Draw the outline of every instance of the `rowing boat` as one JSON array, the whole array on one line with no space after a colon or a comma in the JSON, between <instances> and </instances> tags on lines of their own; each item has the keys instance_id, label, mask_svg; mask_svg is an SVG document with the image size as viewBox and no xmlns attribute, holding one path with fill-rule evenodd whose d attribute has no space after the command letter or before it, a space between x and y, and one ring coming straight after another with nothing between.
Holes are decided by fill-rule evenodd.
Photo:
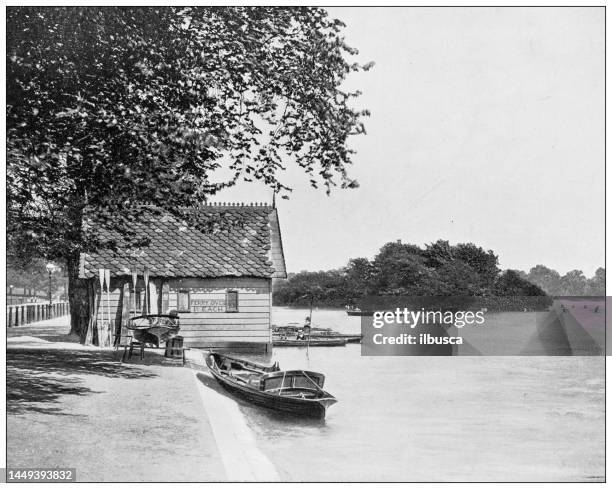
<instances>
[{"instance_id":1,"label":"rowing boat","mask_svg":"<svg viewBox=\"0 0 612 489\"><path fill-rule=\"evenodd\" d=\"M306 417L324 418L328 407L336 403L337 399L323 389L325 378L324 374L303 370L294 370L280 371L277 364L264 370L259 370L259 364L216 353L210 353L205 360L211 373L224 389L258 406Z\"/></svg>"},{"instance_id":2,"label":"rowing boat","mask_svg":"<svg viewBox=\"0 0 612 489\"><path fill-rule=\"evenodd\" d=\"M133 339L144 344L153 344L158 347L164 342L177 335L180 329L179 318L173 315L166 315L161 314L157 315L145 315L130 318L126 326L132 333Z\"/></svg>"}]
</instances>

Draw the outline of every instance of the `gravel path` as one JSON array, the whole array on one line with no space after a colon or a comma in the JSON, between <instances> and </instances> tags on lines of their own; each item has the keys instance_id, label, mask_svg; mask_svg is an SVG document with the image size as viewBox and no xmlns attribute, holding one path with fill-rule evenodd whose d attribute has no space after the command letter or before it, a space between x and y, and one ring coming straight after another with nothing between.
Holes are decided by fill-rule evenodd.
<instances>
[{"instance_id":1,"label":"gravel path","mask_svg":"<svg viewBox=\"0 0 612 489\"><path fill-rule=\"evenodd\" d=\"M58 341L66 339L66 318L9 330L7 358L7 467L57 467L76 468L77 481L225 481L226 475L209 420L194 381L194 373L190 368L161 364L161 357L148 353L144 364L120 364L113 351L81 346L74 343Z\"/></svg>"}]
</instances>

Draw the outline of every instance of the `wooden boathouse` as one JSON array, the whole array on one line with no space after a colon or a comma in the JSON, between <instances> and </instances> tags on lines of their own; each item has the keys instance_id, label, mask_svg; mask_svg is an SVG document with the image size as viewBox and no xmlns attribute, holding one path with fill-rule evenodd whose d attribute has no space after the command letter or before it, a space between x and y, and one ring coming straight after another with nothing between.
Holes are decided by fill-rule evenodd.
<instances>
[{"instance_id":1,"label":"wooden boathouse","mask_svg":"<svg viewBox=\"0 0 612 489\"><path fill-rule=\"evenodd\" d=\"M129 317L144 314L177 313L180 321L180 333L187 347L239 351L270 351L272 343L271 320L272 294L272 279L287 278L277 209L268 205L220 204L204 206L199 212L198 219L230 223L224 227L202 231L168 214L145 216L135 225L137 233L148 239L148 244L139 248L122 247L119 241L115 251L108 250L81 255L79 275L88 291L90 313L86 342L109 347ZM102 268L110 277L110 288L98 278Z\"/></svg>"}]
</instances>

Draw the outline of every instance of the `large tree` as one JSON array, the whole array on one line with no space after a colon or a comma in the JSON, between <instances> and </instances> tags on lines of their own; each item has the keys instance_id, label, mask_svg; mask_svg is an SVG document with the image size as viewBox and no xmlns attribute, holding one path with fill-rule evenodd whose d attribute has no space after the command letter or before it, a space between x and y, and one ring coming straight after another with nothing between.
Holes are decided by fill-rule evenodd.
<instances>
[{"instance_id":1,"label":"large tree","mask_svg":"<svg viewBox=\"0 0 612 489\"><path fill-rule=\"evenodd\" d=\"M7 216L9 253L26 261L34 256L67 263L73 332L83 333L84 304L78 288L78 254L114 244L101 241L81 225L89 210L129 239L130 223L139 217L142 203L177 214L200 205L219 190L241 181L261 180L282 195L290 190L283 184L281 174L289 163L302 167L314 187L356 187L346 171L352 156L348 137L365 132L361 119L368 112L355 109L352 101L358 94L342 90L343 79L351 72L370 68L350 60L357 52L343 42L341 21L330 19L323 8L213 7L175 8L74 8L8 7L7 12L7 133L8 163Z\"/></svg>"},{"instance_id":2,"label":"large tree","mask_svg":"<svg viewBox=\"0 0 612 489\"><path fill-rule=\"evenodd\" d=\"M531 268L527 275L527 279L534 284L538 285L540 287L550 295L559 295L562 293L560 288L561 286L561 277L558 272L543 265L539 264Z\"/></svg>"},{"instance_id":3,"label":"large tree","mask_svg":"<svg viewBox=\"0 0 612 489\"><path fill-rule=\"evenodd\" d=\"M560 282L560 290L562 295L569 296L583 296L588 294L588 281L581 270L571 270L561 277Z\"/></svg>"},{"instance_id":4,"label":"large tree","mask_svg":"<svg viewBox=\"0 0 612 489\"><path fill-rule=\"evenodd\" d=\"M588 280L588 294L595 296L605 296L605 269L601 267L595 271L594 276Z\"/></svg>"}]
</instances>

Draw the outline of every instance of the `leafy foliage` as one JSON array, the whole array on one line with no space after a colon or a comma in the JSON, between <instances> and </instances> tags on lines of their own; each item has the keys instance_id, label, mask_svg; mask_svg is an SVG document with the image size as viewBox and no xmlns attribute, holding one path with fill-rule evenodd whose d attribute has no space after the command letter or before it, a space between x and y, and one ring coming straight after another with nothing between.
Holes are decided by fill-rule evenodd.
<instances>
[{"instance_id":1,"label":"leafy foliage","mask_svg":"<svg viewBox=\"0 0 612 489\"><path fill-rule=\"evenodd\" d=\"M195 219L197 208L218 191L241 181L261 181L285 198L290 189L282 183L281 173L292 163L304 170L312 186L356 188L346 169L351 162L350 136L365 133L362 120L369 112L352 108L358 94L341 90L347 74L372 67L348 61L357 51L343 42L341 21L330 19L323 8L219 7L8 7L7 12L7 57L6 80L7 114L7 230L9 254L20 260L40 257L66 263L70 284L72 331L81 333L89 313L85 289L77 284L79 253L116 245L110 240L102 240L96 233L95 222L103 222L106 229L119 233L124 241L138 247L131 225L152 208L169 212L193 225L209 229L219 223L202 223Z\"/></svg>"},{"instance_id":2,"label":"leafy foliage","mask_svg":"<svg viewBox=\"0 0 612 489\"><path fill-rule=\"evenodd\" d=\"M67 259L84 250L110 245L83 230L81 223L87 208L128 237L131 222L139 218L143 204L153 205L190 219L184 210L196 207L216 192L241 180L259 180L285 195L289 190L279 178L289 161L301 167L310 177L312 185L350 187L358 185L347 174L352 152L348 146L349 136L364 133L362 118L368 114L350 106L358 93L343 92L340 85L349 73L371 67L346 61L358 52L344 43L341 32L344 25L319 8L210 7L170 8L64 7L60 8L13 7L7 9L7 57L8 235L12 253Z\"/></svg>"},{"instance_id":3,"label":"leafy foliage","mask_svg":"<svg viewBox=\"0 0 612 489\"><path fill-rule=\"evenodd\" d=\"M592 278L586 279L581 271L575 270L562 276L557 272L542 265L535 266L527 273L516 270L501 271L498 266L498 258L492 250L487 251L470 242L451 245L446 241L440 240L423 248L398 241L385 244L371 262L366 258L351 259L345 268L325 272L302 272L290 275L288 279L276 285L274 292L274 300L276 305L305 305L313 290L320 286L326 293L317 295L320 305L342 306L359 302L359 298L371 296L454 297L481 297L480 304L498 308L521 309L538 305L542 302L525 301L525 297L560 296L605 296L605 269L600 267Z\"/></svg>"},{"instance_id":4,"label":"leafy foliage","mask_svg":"<svg viewBox=\"0 0 612 489\"><path fill-rule=\"evenodd\" d=\"M512 270L506 270L499 276L494 285L493 290L493 294L500 297L511 296L541 296L546 295L542 289L536 285L521 277L518 271Z\"/></svg>"},{"instance_id":5,"label":"leafy foliage","mask_svg":"<svg viewBox=\"0 0 612 489\"><path fill-rule=\"evenodd\" d=\"M47 296L49 288L49 274L46 268L46 262L39 259L30 261L26 263L16 262L9 257L7 261L6 279L7 287L13 286L16 292L19 289L26 289L28 294ZM64 271L60 267L55 267L52 271L51 284L52 294L56 295L58 291L63 291L63 286L66 280Z\"/></svg>"},{"instance_id":6,"label":"leafy foliage","mask_svg":"<svg viewBox=\"0 0 612 489\"><path fill-rule=\"evenodd\" d=\"M422 249L415 245L398 242L391 242L383 245L372 261L365 258L352 259L344 269L325 272L301 272L292 276L287 281L280 283L274 293L274 299L277 304L305 304L304 298L309 296L314 287L320 286L325 290L321 304L340 306L354 302L359 298L371 295L444 296L479 296L484 297L492 295L500 273L497 263L497 257L492 250L486 251L472 243L451 245L446 241L440 240Z\"/></svg>"},{"instance_id":7,"label":"leafy foliage","mask_svg":"<svg viewBox=\"0 0 612 489\"><path fill-rule=\"evenodd\" d=\"M600 267L596 270L595 274L592 278L588 279L584 276L583 272L579 270L572 270L561 276L557 271L550 269L543 265L535 265L525 277L531 282L539 286L550 295L557 296L605 296L605 269Z\"/></svg>"}]
</instances>

